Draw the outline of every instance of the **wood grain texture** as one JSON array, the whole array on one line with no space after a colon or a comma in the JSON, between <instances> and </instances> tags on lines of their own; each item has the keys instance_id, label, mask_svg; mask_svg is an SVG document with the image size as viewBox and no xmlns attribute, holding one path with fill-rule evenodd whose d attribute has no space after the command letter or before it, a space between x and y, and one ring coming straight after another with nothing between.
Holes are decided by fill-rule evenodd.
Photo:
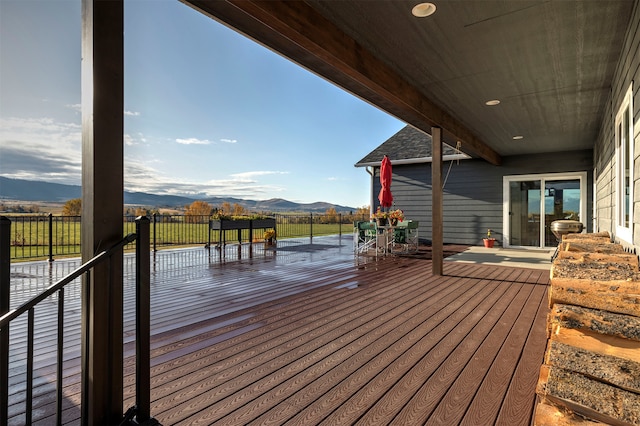
<instances>
[{"instance_id":1,"label":"wood grain texture","mask_svg":"<svg viewBox=\"0 0 640 426\"><path fill-rule=\"evenodd\" d=\"M559 407L545 401L541 401L536 406L535 417L533 426L596 426L607 425L604 423L595 421L581 417L563 407Z\"/></svg>"},{"instance_id":2,"label":"wood grain texture","mask_svg":"<svg viewBox=\"0 0 640 426\"><path fill-rule=\"evenodd\" d=\"M337 418L353 423L375 417L389 404L396 416L382 415L389 424L400 422L402 410L397 402L409 401L407 417L430 421L428 411L461 424L477 424L480 407L488 406L496 424L530 425L535 399L535 387L545 342L547 271L444 262L444 276L432 277L428 250L422 247L418 255L354 260L350 241L333 240L335 248L313 252L247 253L243 247L241 260L228 245L225 261L196 250L158 254L152 268L152 415L164 425L220 424L227 425L335 424ZM80 397L78 336L72 329L80 325L73 313L68 320L70 335L65 363L63 424L78 424ZM55 370L48 343L37 345L41 353L37 392L37 424L50 424L53 406L51 375ZM134 404L134 369L131 298L129 286L125 290L124 408ZM19 389L24 387L22 368L16 357L12 386L12 425L19 424L23 407ZM417 394L427 390L441 396L422 412ZM446 412L459 398L461 411L452 417ZM48 331L51 319L42 311L41 325ZM48 342L47 331L39 336ZM73 310L73 294L68 305Z\"/></svg>"},{"instance_id":3,"label":"wood grain texture","mask_svg":"<svg viewBox=\"0 0 640 426\"><path fill-rule=\"evenodd\" d=\"M547 322L548 344L537 387L541 401L536 408L534 424L582 424L580 420L568 413L575 413L606 424L623 425L640 424L640 279L637 256L624 253L621 245L611 243L608 234L565 236L559 247L560 251L553 263L550 275L549 304L551 308Z\"/></svg>"},{"instance_id":4,"label":"wood grain texture","mask_svg":"<svg viewBox=\"0 0 640 426\"><path fill-rule=\"evenodd\" d=\"M592 419L614 425L640 425L640 395L620 389L560 367L544 365L541 369L539 384L537 390L540 396L554 403L560 404L579 414Z\"/></svg>"},{"instance_id":5,"label":"wood grain texture","mask_svg":"<svg viewBox=\"0 0 640 426\"><path fill-rule=\"evenodd\" d=\"M632 316L610 312L573 305L555 304L550 311L548 321L548 327L549 337L553 334L557 334L560 329L574 329L592 332L631 340L640 341L640 318Z\"/></svg>"},{"instance_id":6,"label":"wood grain texture","mask_svg":"<svg viewBox=\"0 0 640 426\"><path fill-rule=\"evenodd\" d=\"M563 241L568 240L580 240L585 241L590 240L594 242L607 243L611 242L611 237L609 231L601 231L603 232L587 233L573 233L565 234L561 237Z\"/></svg>"},{"instance_id":7,"label":"wood grain texture","mask_svg":"<svg viewBox=\"0 0 640 426\"><path fill-rule=\"evenodd\" d=\"M565 304L581 306L610 312L619 313L640 317L640 282L619 280L605 281L565 278L552 278L549 293L549 306L556 304Z\"/></svg>"},{"instance_id":8,"label":"wood grain texture","mask_svg":"<svg viewBox=\"0 0 640 426\"><path fill-rule=\"evenodd\" d=\"M615 254L624 254L625 250L621 245L616 243L604 242L597 240L586 240L564 240L559 245L559 251L564 251L585 252L592 253Z\"/></svg>"},{"instance_id":9,"label":"wood grain texture","mask_svg":"<svg viewBox=\"0 0 640 426\"><path fill-rule=\"evenodd\" d=\"M615 254L597 253L578 252L570 251L560 251L555 259L560 260L568 260L580 263L596 262L605 263L625 263L638 268L638 257L637 255L622 253Z\"/></svg>"},{"instance_id":10,"label":"wood grain texture","mask_svg":"<svg viewBox=\"0 0 640 426\"><path fill-rule=\"evenodd\" d=\"M545 363L548 365L561 367L623 389L640 394L640 362L614 355L619 352L615 346L610 346L610 353L600 353L551 339L545 357ZM640 346L634 351L640 353ZM639 354L636 358L640 358Z\"/></svg>"}]
</instances>

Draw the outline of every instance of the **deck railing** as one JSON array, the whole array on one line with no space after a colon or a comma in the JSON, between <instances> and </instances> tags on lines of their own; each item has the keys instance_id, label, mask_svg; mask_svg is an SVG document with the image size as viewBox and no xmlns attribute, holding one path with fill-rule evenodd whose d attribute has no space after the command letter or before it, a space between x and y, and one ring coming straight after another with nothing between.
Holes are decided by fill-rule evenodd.
<instances>
[{"instance_id":1,"label":"deck railing","mask_svg":"<svg viewBox=\"0 0 640 426\"><path fill-rule=\"evenodd\" d=\"M10 245L10 258L17 260L26 260L47 259L52 262L56 256L76 256L80 254L81 216L57 216L50 214L43 215L19 215L11 216ZM210 215L176 215L154 214L150 218L150 244L153 251L165 248L200 245L208 247L219 244L223 241L237 241L237 231L218 231L209 229ZM309 237L351 233L353 221L368 220L364 215L349 214L327 214L307 213L285 214L280 213L268 215L276 218L277 239ZM123 219L123 236L134 232L135 217L126 215ZM249 230L241 231L241 241L249 242ZM254 240L260 240L263 234L255 232L251 235ZM133 250L136 244L127 245L127 250Z\"/></svg>"},{"instance_id":2,"label":"deck railing","mask_svg":"<svg viewBox=\"0 0 640 426\"><path fill-rule=\"evenodd\" d=\"M136 407L128 411L130 417L135 417L138 423L151 421L150 412L150 283L149 219L144 216L135 220L136 232L129 234L110 248L100 253L38 295L10 311L10 259L11 221L5 217L0 218L0 424L8 424L9 382L9 335L12 322L26 314L27 316L25 412L26 416L24 424L32 424L35 316L35 309L38 304L55 296L57 301L56 374L56 425L62 424L62 393L64 337L64 298L65 287L86 274L85 285L89 284L91 277L90 272L93 267L108 260L114 255L122 255L124 247L137 240L136 249Z\"/></svg>"}]
</instances>

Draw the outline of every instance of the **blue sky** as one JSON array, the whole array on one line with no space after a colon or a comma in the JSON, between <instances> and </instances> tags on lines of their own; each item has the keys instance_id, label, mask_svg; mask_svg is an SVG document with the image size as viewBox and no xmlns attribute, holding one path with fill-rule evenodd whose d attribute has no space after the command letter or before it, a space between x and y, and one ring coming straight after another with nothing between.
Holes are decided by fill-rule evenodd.
<instances>
[{"instance_id":1,"label":"blue sky","mask_svg":"<svg viewBox=\"0 0 640 426\"><path fill-rule=\"evenodd\" d=\"M370 204L370 177L364 169L353 165L405 125L400 121L176 0L125 0L125 189L163 194L227 196L250 199L282 198L303 203L324 201L356 208ZM80 0L0 0L0 176L80 185L81 132L80 99Z\"/></svg>"}]
</instances>

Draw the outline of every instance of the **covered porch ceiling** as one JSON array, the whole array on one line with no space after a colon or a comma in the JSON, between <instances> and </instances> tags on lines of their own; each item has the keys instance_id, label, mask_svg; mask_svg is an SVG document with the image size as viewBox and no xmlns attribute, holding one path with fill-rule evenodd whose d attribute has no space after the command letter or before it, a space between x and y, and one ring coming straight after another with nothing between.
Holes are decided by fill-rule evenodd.
<instances>
[{"instance_id":1,"label":"covered porch ceiling","mask_svg":"<svg viewBox=\"0 0 640 426\"><path fill-rule=\"evenodd\" d=\"M499 165L503 156L588 149L593 147L603 116L609 113L606 104L634 0L483 0L434 0L436 13L420 19L411 13L418 1L392 0L319 1L183 0L183 2L275 51L401 120L430 134L432 126L443 127L444 141L454 146L460 140L464 152ZM500 100L499 105L487 106L489 100Z\"/></svg>"}]
</instances>

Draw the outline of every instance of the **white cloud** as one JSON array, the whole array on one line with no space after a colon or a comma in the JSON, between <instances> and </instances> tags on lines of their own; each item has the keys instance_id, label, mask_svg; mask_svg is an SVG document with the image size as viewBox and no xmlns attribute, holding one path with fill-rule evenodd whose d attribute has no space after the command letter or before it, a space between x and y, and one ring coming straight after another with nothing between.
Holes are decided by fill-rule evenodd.
<instances>
[{"instance_id":1,"label":"white cloud","mask_svg":"<svg viewBox=\"0 0 640 426\"><path fill-rule=\"evenodd\" d=\"M146 143L147 139L145 137L142 133L138 133L134 135L128 134L124 134L124 141L125 145L130 146L142 144Z\"/></svg>"},{"instance_id":2,"label":"white cloud","mask_svg":"<svg viewBox=\"0 0 640 426\"><path fill-rule=\"evenodd\" d=\"M151 167L147 159L143 162L125 158L125 190L158 194L206 197L211 196L230 196L253 199L271 198L273 194L285 191L283 187L259 182L255 177L271 174L283 174L287 172L249 172L231 175L228 179L214 179L204 182L191 182L182 180L178 177L164 175L162 171Z\"/></svg>"},{"instance_id":3,"label":"white cloud","mask_svg":"<svg viewBox=\"0 0 640 426\"><path fill-rule=\"evenodd\" d=\"M196 138L192 138L184 139L179 138L175 140L177 143L187 145L208 145L212 143L208 140L201 140Z\"/></svg>"},{"instance_id":4,"label":"white cloud","mask_svg":"<svg viewBox=\"0 0 640 426\"><path fill-rule=\"evenodd\" d=\"M229 179L216 179L201 183L184 181L179 178L164 175L161 171L154 168L145 163L125 158L125 190L151 193L156 194L206 197L211 196L230 196L257 199L284 191L283 187L263 184L253 180L238 178L234 175Z\"/></svg>"},{"instance_id":5,"label":"white cloud","mask_svg":"<svg viewBox=\"0 0 640 426\"><path fill-rule=\"evenodd\" d=\"M75 111L79 113L81 112L81 104L67 104L66 107Z\"/></svg>"},{"instance_id":6,"label":"white cloud","mask_svg":"<svg viewBox=\"0 0 640 426\"><path fill-rule=\"evenodd\" d=\"M269 175L280 175L289 174L289 172L281 171L251 171L247 172L237 173L230 175L240 181L253 181L255 177Z\"/></svg>"},{"instance_id":7,"label":"white cloud","mask_svg":"<svg viewBox=\"0 0 640 426\"><path fill-rule=\"evenodd\" d=\"M49 118L27 119L10 117L0 119L0 149L2 161L2 176L9 177L69 184L79 184L81 177L81 125L76 123L61 123Z\"/></svg>"},{"instance_id":8,"label":"white cloud","mask_svg":"<svg viewBox=\"0 0 640 426\"><path fill-rule=\"evenodd\" d=\"M6 118L0 120L0 172L4 177L78 185L81 185L81 125L76 123L61 123L49 118L35 119ZM258 199L271 198L274 194L286 191L283 186L262 182L260 178L272 175L285 175L289 173L285 171L251 171L233 174L221 179L215 179L204 182L192 182L183 180L180 176L171 176L166 174L166 169L160 160L151 158L137 159L127 154L124 159L124 180L126 190L158 194L202 196L232 196L241 198ZM125 134L124 142L127 146L144 143L147 139L142 133Z\"/></svg>"},{"instance_id":9,"label":"white cloud","mask_svg":"<svg viewBox=\"0 0 640 426\"><path fill-rule=\"evenodd\" d=\"M224 138L219 140L221 141L221 142L234 144L237 143L237 140L233 139L228 139Z\"/></svg>"},{"instance_id":10,"label":"white cloud","mask_svg":"<svg viewBox=\"0 0 640 426\"><path fill-rule=\"evenodd\" d=\"M138 116L141 114L138 112L129 111L125 110L124 113L125 116Z\"/></svg>"}]
</instances>

